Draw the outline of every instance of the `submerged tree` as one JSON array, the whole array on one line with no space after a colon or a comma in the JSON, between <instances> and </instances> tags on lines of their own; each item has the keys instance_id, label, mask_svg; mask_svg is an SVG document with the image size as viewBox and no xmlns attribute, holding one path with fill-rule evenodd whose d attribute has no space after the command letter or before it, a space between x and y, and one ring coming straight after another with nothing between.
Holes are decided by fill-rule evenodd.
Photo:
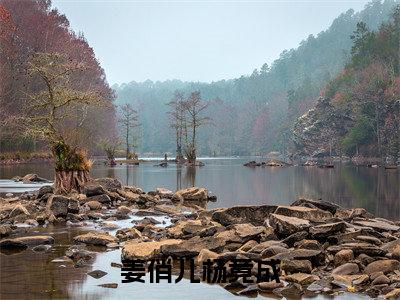
<instances>
[{"instance_id":1,"label":"submerged tree","mask_svg":"<svg viewBox=\"0 0 400 300\"><path fill-rule=\"evenodd\" d=\"M185 109L184 104L184 97L182 93L178 91L175 91L173 100L166 104L170 106L169 116L170 122L170 126L175 130L176 136L176 161L179 162L183 161L183 154L182 150L183 136L187 136L186 123Z\"/></svg>"},{"instance_id":2,"label":"submerged tree","mask_svg":"<svg viewBox=\"0 0 400 300\"><path fill-rule=\"evenodd\" d=\"M121 105L119 123L120 123L125 142L126 150L126 158L130 160L133 156L133 153L131 153L131 147L133 148L135 146L134 139L134 129L138 127L139 125L138 119L138 115L137 111L133 109L132 104L127 103L122 106Z\"/></svg>"},{"instance_id":3,"label":"submerged tree","mask_svg":"<svg viewBox=\"0 0 400 300\"><path fill-rule=\"evenodd\" d=\"M73 190L80 191L83 184L89 180L89 171L92 163L87 157L86 150L78 147L73 143L75 139L66 125L74 122L75 131L79 129L87 115L87 107L92 106L107 105L107 101L97 91L90 88L79 86L79 77L86 68L85 63L74 61L59 53L36 53L29 62L28 71L31 80L35 82L41 82L41 85L34 84L34 92L27 94L27 100L25 106L24 122L27 133L32 136L44 138L49 145L55 160L55 168L56 172L54 186L56 193L67 193Z\"/></svg>"},{"instance_id":4,"label":"submerged tree","mask_svg":"<svg viewBox=\"0 0 400 300\"><path fill-rule=\"evenodd\" d=\"M117 150L121 143L118 137L114 137L112 138L105 138L100 141L99 145L106 154L108 162L107 162L109 166L115 166L116 164L115 159L115 155Z\"/></svg>"},{"instance_id":5,"label":"submerged tree","mask_svg":"<svg viewBox=\"0 0 400 300\"><path fill-rule=\"evenodd\" d=\"M191 132L186 135L186 147L185 151L189 164L196 162L196 150L197 132L199 127L207 123L211 118L204 116L204 110L209 106L209 102L202 100L199 90L191 93L189 97L185 100L183 106L187 114L187 128L191 128Z\"/></svg>"}]
</instances>

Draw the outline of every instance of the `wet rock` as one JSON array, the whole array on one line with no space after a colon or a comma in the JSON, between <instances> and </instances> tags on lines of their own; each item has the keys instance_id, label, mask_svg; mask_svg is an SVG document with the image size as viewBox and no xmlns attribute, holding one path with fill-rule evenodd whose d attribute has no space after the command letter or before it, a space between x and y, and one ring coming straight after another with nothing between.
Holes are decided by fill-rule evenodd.
<instances>
[{"instance_id":1,"label":"wet rock","mask_svg":"<svg viewBox=\"0 0 400 300\"><path fill-rule=\"evenodd\" d=\"M196 259L196 263L200 265L201 264L209 259L212 261L218 258L219 255L215 252L211 251L207 249L201 249Z\"/></svg>"},{"instance_id":2,"label":"wet rock","mask_svg":"<svg viewBox=\"0 0 400 300\"><path fill-rule=\"evenodd\" d=\"M98 179L94 179L93 182L99 184L106 190L112 192L117 192L117 190L122 188L122 182L115 178L96 178Z\"/></svg>"},{"instance_id":3,"label":"wet rock","mask_svg":"<svg viewBox=\"0 0 400 300\"><path fill-rule=\"evenodd\" d=\"M300 232L296 232L290 235L281 241L290 247L292 247L296 242L303 241L308 237L308 232L304 231L298 231ZM298 247L301 248L306 248L304 247Z\"/></svg>"},{"instance_id":4,"label":"wet rock","mask_svg":"<svg viewBox=\"0 0 400 300\"><path fill-rule=\"evenodd\" d=\"M320 279L318 276L305 273L293 273L293 274L286 276L285 279L286 281L291 282L297 283L303 285L308 285Z\"/></svg>"},{"instance_id":5,"label":"wet rock","mask_svg":"<svg viewBox=\"0 0 400 300\"><path fill-rule=\"evenodd\" d=\"M320 250L322 246L321 245L318 241L314 240L306 240L304 239L300 241L295 243L294 245L296 248L305 249L316 250Z\"/></svg>"},{"instance_id":6,"label":"wet rock","mask_svg":"<svg viewBox=\"0 0 400 300\"><path fill-rule=\"evenodd\" d=\"M123 205L122 205L118 207L117 210L117 214L122 215L129 215L131 213L131 209L130 209L127 207Z\"/></svg>"},{"instance_id":7,"label":"wet rock","mask_svg":"<svg viewBox=\"0 0 400 300\"><path fill-rule=\"evenodd\" d=\"M286 248L278 245L273 245L265 249L261 252L261 256L264 258L268 258L278 254L281 253L287 252L290 251Z\"/></svg>"},{"instance_id":8,"label":"wet rock","mask_svg":"<svg viewBox=\"0 0 400 300\"><path fill-rule=\"evenodd\" d=\"M104 188L100 184L96 184L92 182L88 182L90 183L85 184L82 189L82 193L89 197L105 194L106 192Z\"/></svg>"},{"instance_id":9,"label":"wet rock","mask_svg":"<svg viewBox=\"0 0 400 300\"><path fill-rule=\"evenodd\" d=\"M116 283L104 283L106 284L102 284L98 285L98 286L106 288L118 288L118 284Z\"/></svg>"},{"instance_id":10,"label":"wet rock","mask_svg":"<svg viewBox=\"0 0 400 300\"><path fill-rule=\"evenodd\" d=\"M285 271L287 273L311 273L312 269L312 265L310 261L306 260L282 260L281 267L281 269Z\"/></svg>"},{"instance_id":11,"label":"wet rock","mask_svg":"<svg viewBox=\"0 0 400 300\"><path fill-rule=\"evenodd\" d=\"M193 201L191 200L200 201L207 201L208 195L208 190L204 188L193 187L191 188L190 188L179 190L174 194L173 193L172 200L175 201L181 201L179 202L188 201Z\"/></svg>"},{"instance_id":12,"label":"wet rock","mask_svg":"<svg viewBox=\"0 0 400 300\"><path fill-rule=\"evenodd\" d=\"M361 236L357 236L355 239L361 242L365 242L373 244L378 245L378 246L382 244L382 242L378 238L371 236L365 236L359 235Z\"/></svg>"},{"instance_id":13,"label":"wet rock","mask_svg":"<svg viewBox=\"0 0 400 300\"><path fill-rule=\"evenodd\" d=\"M251 240L247 242L241 246L241 247L237 250L246 252L248 251L254 247L258 245L258 242L254 240Z\"/></svg>"},{"instance_id":14,"label":"wet rock","mask_svg":"<svg viewBox=\"0 0 400 300\"><path fill-rule=\"evenodd\" d=\"M400 297L400 288L397 288L385 294L385 299L399 299Z\"/></svg>"},{"instance_id":15,"label":"wet rock","mask_svg":"<svg viewBox=\"0 0 400 300\"><path fill-rule=\"evenodd\" d=\"M172 198L174 193L171 191L165 188L156 188L156 190L155 191L158 196L160 196L160 198L165 198L170 199Z\"/></svg>"},{"instance_id":16,"label":"wet rock","mask_svg":"<svg viewBox=\"0 0 400 300\"><path fill-rule=\"evenodd\" d=\"M68 213L72 213L75 214L79 212L79 201L74 199L69 199L68 205L67 209Z\"/></svg>"},{"instance_id":17,"label":"wet rock","mask_svg":"<svg viewBox=\"0 0 400 300\"><path fill-rule=\"evenodd\" d=\"M360 270L359 269L358 265L355 263L346 263L344 264L339 266L332 270L332 274L337 275L351 275L359 273Z\"/></svg>"},{"instance_id":18,"label":"wet rock","mask_svg":"<svg viewBox=\"0 0 400 300\"><path fill-rule=\"evenodd\" d=\"M50 181L44 178L40 177L36 174L28 174L23 177L19 179L19 181L23 181L24 183L39 182L47 183L50 182Z\"/></svg>"},{"instance_id":19,"label":"wet rock","mask_svg":"<svg viewBox=\"0 0 400 300\"><path fill-rule=\"evenodd\" d=\"M31 249L35 252L45 252L51 249L53 247L50 245L39 245L34 247Z\"/></svg>"},{"instance_id":20,"label":"wet rock","mask_svg":"<svg viewBox=\"0 0 400 300\"><path fill-rule=\"evenodd\" d=\"M350 249L343 249L336 253L334 257L334 264L335 266L339 266L349 262L353 260L354 258L354 254L352 250Z\"/></svg>"},{"instance_id":21,"label":"wet rock","mask_svg":"<svg viewBox=\"0 0 400 300\"><path fill-rule=\"evenodd\" d=\"M130 260L136 259L149 260L156 257L160 256L162 246L173 245L178 245L183 241L174 239L170 239L168 240L150 242L146 242L130 241L126 242L122 249L122 258Z\"/></svg>"},{"instance_id":22,"label":"wet rock","mask_svg":"<svg viewBox=\"0 0 400 300\"><path fill-rule=\"evenodd\" d=\"M225 226L228 226L233 224L250 223L255 226L259 226L263 225L264 221L269 215L275 211L276 207L277 206L263 205L256 206L258 205L250 206L236 206L215 211L212 215L212 220L216 221Z\"/></svg>"},{"instance_id":23,"label":"wet rock","mask_svg":"<svg viewBox=\"0 0 400 300\"><path fill-rule=\"evenodd\" d=\"M20 204L16 204L9 214L8 216L9 218L13 218L17 216L22 215L29 216L30 214L26 208L22 205Z\"/></svg>"},{"instance_id":24,"label":"wet rock","mask_svg":"<svg viewBox=\"0 0 400 300\"><path fill-rule=\"evenodd\" d=\"M111 267L120 268L124 267L123 266L123 265L119 263L111 262Z\"/></svg>"},{"instance_id":25,"label":"wet rock","mask_svg":"<svg viewBox=\"0 0 400 300\"><path fill-rule=\"evenodd\" d=\"M295 206L301 206L313 208L318 208L324 211L329 211L332 215L335 214L338 209L341 207L333 203L319 200L301 198L299 199L290 205Z\"/></svg>"},{"instance_id":26,"label":"wet rock","mask_svg":"<svg viewBox=\"0 0 400 300\"><path fill-rule=\"evenodd\" d=\"M274 228L276 233L280 236L287 236L289 235L308 228L312 224L307 220L301 219L294 217L290 217L282 215L274 214L274 213L269 215L269 224Z\"/></svg>"},{"instance_id":27,"label":"wet rock","mask_svg":"<svg viewBox=\"0 0 400 300\"><path fill-rule=\"evenodd\" d=\"M257 284L253 284L251 285L250 285L244 289L236 293L239 295L248 296L253 295L257 295L258 293L258 286Z\"/></svg>"},{"instance_id":28,"label":"wet rock","mask_svg":"<svg viewBox=\"0 0 400 300\"><path fill-rule=\"evenodd\" d=\"M321 251L316 250L300 249L295 249L288 252L284 252L271 257L271 259L284 260L309 260L314 264L312 265L318 266L323 265L325 261L325 253Z\"/></svg>"},{"instance_id":29,"label":"wet rock","mask_svg":"<svg viewBox=\"0 0 400 300\"><path fill-rule=\"evenodd\" d=\"M236 233L242 241L243 242L245 242L252 239L258 239L259 235L264 232L265 228L264 226L255 226L249 223L245 224L236 224L231 227L233 229L237 232Z\"/></svg>"},{"instance_id":30,"label":"wet rock","mask_svg":"<svg viewBox=\"0 0 400 300\"><path fill-rule=\"evenodd\" d=\"M124 241L134 239L141 239L142 237L142 233L141 235L140 231L135 228L127 228L118 230L117 229L116 236L120 241Z\"/></svg>"},{"instance_id":31,"label":"wet rock","mask_svg":"<svg viewBox=\"0 0 400 300\"><path fill-rule=\"evenodd\" d=\"M104 222L106 223L102 223L101 228L104 230L114 230L119 228L120 227L116 224L114 223Z\"/></svg>"},{"instance_id":32,"label":"wet rock","mask_svg":"<svg viewBox=\"0 0 400 300\"><path fill-rule=\"evenodd\" d=\"M75 242L78 242L86 244L107 246L107 244L112 243L118 242L118 239L106 233L92 232L76 236L74 239Z\"/></svg>"},{"instance_id":33,"label":"wet rock","mask_svg":"<svg viewBox=\"0 0 400 300\"><path fill-rule=\"evenodd\" d=\"M72 245L66 250L65 255L65 256L74 260L75 261L81 260L81 259L85 261L89 261L93 259L94 259L95 255L94 253L85 249L83 245Z\"/></svg>"},{"instance_id":34,"label":"wet rock","mask_svg":"<svg viewBox=\"0 0 400 300\"><path fill-rule=\"evenodd\" d=\"M310 221L314 221L316 222L321 221L332 218L332 214L330 212L326 211L316 208L312 208L300 206L278 206L275 212L275 214L284 215L284 216L293 217Z\"/></svg>"},{"instance_id":35,"label":"wet rock","mask_svg":"<svg viewBox=\"0 0 400 300\"><path fill-rule=\"evenodd\" d=\"M107 272L100 270L95 270L93 271L92 271L88 273L87 274L92 277L96 279L102 278L103 277L108 274Z\"/></svg>"},{"instance_id":36,"label":"wet rock","mask_svg":"<svg viewBox=\"0 0 400 300\"><path fill-rule=\"evenodd\" d=\"M314 282L307 287L307 291L318 293L321 292L329 292L333 289L332 288L331 282L333 281L333 277L326 277L328 278L323 278Z\"/></svg>"},{"instance_id":37,"label":"wet rock","mask_svg":"<svg viewBox=\"0 0 400 300\"><path fill-rule=\"evenodd\" d=\"M12 233L13 227L11 225L3 224L4 225L0 225L0 238L2 238L8 236Z\"/></svg>"},{"instance_id":38,"label":"wet rock","mask_svg":"<svg viewBox=\"0 0 400 300\"><path fill-rule=\"evenodd\" d=\"M47 185L41 187L40 188L37 193L37 198L40 198L46 194L53 194L54 188L53 190L53 186Z\"/></svg>"},{"instance_id":39,"label":"wet rock","mask_svg":"<svg viewBox=\"0 0 400 300\"><path fill-rule=\"evenodd\" d=\"M117 193L121 196L126 200L132 202L136 202L138 200L141 193L135 193L130 190L123 189L119 189L118 188Z\"/></svg>"},{"instance_id":40,"label":"wet rock","mask_svg":"<svg viewBox=\"0 0 400 300\"><path fill-rule=\"evenodd\" d=\"M86 206L91 210L100 210L102 209L102 205L99 201L93 200L91 201L89 201L85 203L85 207Z\"/></svg>"},{"instance_id":41,"label":"wet rock","mask_svg":"<svg viewBox=\"0 0 400 300\"><path fill-rule=\"evenodd\" d=\"M354 224L357 225L365 227L369 227L379 231L398 231L400 230L400 226L394 225L387 222L375 220L370 220L368 221L353 221Z\"/></svg>"},{"instance_id":42,"label":"wet rock","mask_svg":"<svg viewBox=\"0 0 400 300\"><path fill-rule=\"evenodd\" d=\"M23 237L19 237L10 239L4 239L0 241L0 248L3 249L24 248L26 248L30 246L35 246L43 244L53 244L54 242L54 238L50 236L27 236Z\"/></svg>"},{"instance_id":43,"label":"wet rock","mask_svg":"<svg viewBox=\"0 0 400 300\"><path fill-rule=\"evenodd\" d=\"M346 225L345 222L334 222L336 223L331 223L314 226L310 227L309 231L311 235L315 238L323 238L339 233L337 232L342 232L346 229Z\"/></svg>"},{"instance_id":44,"label":"wet rock","mask_svg":"<svg viewBox=\"0 0 400 300\"><path fill-rule=\"evenodd\" d=\"M53 214L56 217L66 217L68 212L69 198L59 195L53 195L51 196L50 196L47 202L46 209L49 214Z\"/></svg>"},{"instance_id":45,"label":"wet rock","mask_svg":"<svg viewBox=\"0 0 400 300\"><path fill-rule=\"evenodd\" d=\"M280 241L273 240L269 240L258 244L249 250L249 252L256 253L262 253L263 251L271 246L279 246L285 248L288 246Z\"/></svg>"},{"instance_id":46,"label":"wet rock","mask_svg":"<svg viewBox=\"0 0 400 300\"><path fill-rule=\"evenodd\" d=\"M379 285L386 284L390 284L390 280L387 276L383 275L381 275L379 276L372 281L372 285Z\"/></svg>"},{"instance_id":47,"label":"wet rock","mask_svg":"<svg viewBox=\"0 0 400 300\"><path fill-rule=\"evenodd\" d=\"M262 282L258 284L258 287L261 291L270 292L275 289L283 287L283 283L281 282L278 283L273 281L268 281L270 282Z\"/></svg>"},{"instance_id":48,"label":"wet rock","mask_svg":"<svg viewBox=\"0 0 400 300\"><path fill-rule=\"evenodd\" d=\"M85 201L86 203L92 201L97 201L103 204L106 204L111 202L111 198L108 195L104 194L99 194L101 195L97 195L88 197L87 198Z\"/></svg>"},{"instance_id":49,"label":"wet rock","mask_svg":"<svg viewBox=\"0 0 400 300\"><path fill-rule=\"evenodd\" d=\"M336 253L337 252L344 249L351 249L356 256L360 254L365 254L371 256L384 256L387 252L379 247L378 246L367 243L343 243L343 244L331 246L327 248L327 251Z\"/></svg>"},{"instance_id":50,"label":"wet rock","mask_svg":"<svg viewBox=\"0 0 400 300\"><path fill-rule=\"evenodd\" d=\"M251 161L246 163L245 162L244 166L249 167L256 167L261 166L261 163L257 163L256 161Z\"/></svg>"},{"instance_id":51,"label":"wet rock","mask_svg":"<svg viewBox=\"0 0 400 300\"><path fill-rule=\"evenodd\" d=\"M295 297L300 297L303 293L302 286L296 283L290 283L286 286L281 288L274 289L273 292L274 294L288 298Z\"/></svg>"},{"instance_id":52,"label":"wet rock","mask_svg":"<svg viewBox=\"0 0 400 300\"><path fill-rule=\"evenodd\" d=\"M378 260L371 263L365 268L364 272L367 274L371 274L376 272L381 271L385 274L392 272L395 270L400 270L400 261L391 259L387 260Z\"/></svg>"}]
</instances>

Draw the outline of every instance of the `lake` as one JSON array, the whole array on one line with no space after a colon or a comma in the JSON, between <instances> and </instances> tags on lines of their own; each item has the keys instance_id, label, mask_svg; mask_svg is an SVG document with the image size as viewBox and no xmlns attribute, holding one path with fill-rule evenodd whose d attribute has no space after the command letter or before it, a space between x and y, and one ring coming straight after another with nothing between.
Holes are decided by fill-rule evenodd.
<instances>
[{"instance_id":1,"label":"lake","mask_svg":"<svg viewBox=\"0 0 400 300\"><path fill-rule=\"evenodd\" d=\"M289 204L301 196L319 198L337 203L346 207L362 207L379 216L392 219L400 219L400 171L358 167L348 164L337 164L334 169L321 169L316 167L254 168L243 167L243 163L255 158L221 158L219 159L203 159L205 166L194 170L172 164L165 168L155 167L153 162L146 162L136 166L119 165L112 168L101 165L94 165L92 172L92 177L117 177L126 185L136 185L147 191L160 187L164 187L174 190L191 186L205 186L219 198L216 203L209 203L209 207L224 207L242 204ZM111 266L111 262L121 263L121 249L89 248L97 253L93 263L76 269L71 263L62 261L54 262L54 259L62 257L75 236L85 230L96 228L98 224L89 222L86 227L65 227L55 226L28 228L26 234L49 234L55 238L55 245L46 253L37 253L29 249L24 251L0 252L0 299L126 299L130 298L163 299L204 299L204 295L212 299L231 299L234 295L217 285L201 284L193 284L185 277L181 283L166 283L154 284L148 283L148 274L145 283L121 283L121 270ZM14 176L35 173L42 177L53 178L52 165L42 163L10 166L0 166L0 179L9 179ZM89 271L98 269L106 271L107 275L99 279L95 279L87 275ZM368 299L359 295L344 294L334 298L343 299ZM114 221L120 228L131 226L130 220ZM114 289L99 287L102 283L118 283L118 288ZM257 298L266 299L271 295L259 294ZM11 190L0 186L0 194ZM17 192L23 190L18 186L12 191ZM326 299L322 295L312 299ZM110 234L116 234L113 229Z\"/></svg>"},{"instance_id":2,"label":"lake","mask_svg":"<svg viewBox=\"0 0 400 300\"><path fill-rule=\"evenodd\" d=\"M154 166L155 162L148 162L142 163L138 166L128 165L118 165L114 167L109 167L102 165L94 165L92 172L93 177L117 177L126 185L133 185L141 187L146 191L152 190L158 187L165 187L172 190L193 186L205 187L218 197L218 202L209 204L209 208L218 207L225 207L243 204L290 204L299 197L318 198L336 203L345 207L362 207L378 216L391 219L400 219L400 173L399 169L386 170L382 168L370 168L345 164L336 164L334 169L323 169L315 167L293 167L277 168L261 167L251 168L242 166L246 161L258 159L253 157L242 158L206 158L200 159L207 165L195 169L191 168L181 167L171 164L166 168ZM28 173L36 173L40 176L51 179L55 174L50 164L42 163L30 164L7 166L0 166L0 179L9 179L17 175L24 175ZM0 187L0 192L6 191Z\"/></svg>"}]
</instances>

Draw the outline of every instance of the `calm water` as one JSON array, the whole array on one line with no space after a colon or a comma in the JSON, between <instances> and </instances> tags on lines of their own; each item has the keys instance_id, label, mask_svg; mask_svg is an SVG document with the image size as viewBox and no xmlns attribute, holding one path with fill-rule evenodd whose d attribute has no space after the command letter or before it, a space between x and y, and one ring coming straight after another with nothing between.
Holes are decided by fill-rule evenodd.
<instances>
[{"instance_id":1,"label":"calm water","mask_svg":"<svg viewBox=\"0 0 400 300\"><path fill-rule=\"evenodd\" d=\"M335 202L345 206L356 206L363 207L380 216L399 220L400 212L400 192L399 187L400 175L398 170L373 169L348 165L338 165L333 169L306 168L302 167L278 168L246 168L241 165L250 158L242 159L220 159L204 160L207 166L194 170L183 168L178 168L174 165L164 168L154 167L152 162L144 163L139 166L119 166L112 168L97 165L93 168L92 177L118 177L124 184L141 186L146 191L162 186L173 190L193 185L206 187L219 197L217 203L210 203L211 207L220 207L241 204L289 204L300 196L316 197ZM97 253L93 264L77 269L70 263L55 263L51 261L64 255L66 249L72 242L74 236L94 226L88 223L88 228L76 228L54 227L29 229L28 234L48 234L53 236L56 242L53 248L45 253L36 253L29 249L21 252L0 252L0 299L160 299L204 299L205 295L213 299L232 299L233 295L218 285L190 284L188 278L177 284L160 283L160 284L121 283L120 269L111 267L111 262L120 262L121 250L106 251L102 248L91 248ZM52 166L44 164L33 164L4 167L0 167L0 179L8 179L16 175L34 173L47 178L53 178ZM109 274L99 279L95 279L87 275L90 270L102 269ZM368 299L365 297L346 294L334 298L343 299ZM118 283L118 289L108 289L97 286L104 283ZM116 222L121 228L131 226L129 220ZM267 299L269 295L259 295L258 298ZM6 192L7 188L0 188L0 193ZM312 299L326 299L322 296ZM115 230L109 233L114 234Z\"/></svg>"},{"instance_id":2,"label":"calm water","mask_svg":"<svg viewBox=\"0 0 400 300\"><path fill-rule=\"evenodd\" d=\"M322 169L314 167L264 168L244 168L243 163L255 158L238 158L236 159L202 159L207 165L196 169L178 168L172 164L166 168L154 167L154 163L148 162L135 166L119 165L112 168L101 165L95 165L92 171L92 177L118 177L125 185L136 185L147 191L160 187L164 187L174 190L191 186L199 186L206 187L218 197L218 202L210 203L210 207L225 207L242 204L289 204L301 196L316 198L334 202L346 207L362 207L378 216L393 219L400 219L400 171L362 167L357 167L350 164L337 164L334 169ZM14 176L30 173L36 173L40 176L52 179L54 174L51 165L42 164L36 164L9 166L0 166L0 179L9 179ZM6 191L0 187L0 192Z\"/></svg>"}]
</instances>

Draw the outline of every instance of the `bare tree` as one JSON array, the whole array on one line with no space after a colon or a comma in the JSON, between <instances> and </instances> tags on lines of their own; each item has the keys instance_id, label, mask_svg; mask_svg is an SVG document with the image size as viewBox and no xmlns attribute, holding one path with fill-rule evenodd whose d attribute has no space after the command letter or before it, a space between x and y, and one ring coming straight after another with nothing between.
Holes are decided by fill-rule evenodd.
<instances>
[{"instance_id":1,"label":"bare tree","mask_svg":"<svg viewBox=\"0 0 400 300\"><path fill-rule=\"evenodd\" d=\"M96 91L89 88L81 89L76 79L86 68L85 64L71 60L63 55L56 53L36 53L29 62L28 72L33 83L38 81L43 84L34 86L35 92L27 95L24 116L24 124L27 134L45 139L48 143L55 159L55 167L56 173L54 186L56 193L66 193L72 190L80 191L83 184L89 180L89 171L92 163L87 158L86 151L75 146L70 138L71 134L65 126L68 122L76 122L76 129L82 125L87 113L77 113L77 111L85 112L87 107L91 106L108 105L107 101Z\"/></svg>"},{"instance_id":2,"label":"bare tree","mask_svg":"<svg viewBox=\"0 0 400 300\"><path fill-rule=\"evenodd\" d=\"M138 121L138 114L136 110L134 110L131 104L127 103L122 106L121 105L119 122L122 128L122 132L124 137L126 149L126 156L127 160L132 158L131 147L133 148L135 146L134 139L134 129L138 127L140 125Z\"/></svg>"},{"instance_id":3,"label":"bare tree","mask_svg":"<svg viewBox=\"0 0 400 300\"><path fill-rule=\"evenodd\" d=\"M189 97L185 100L183 105L187 114L187 127L191 129L190 135L187 133L186 144L186 148L185 150L188 161L190 164L196 162L196 143L197 131L199 127L209 122L210 118L204 115L204 110L208 107L210 102L202 100L201 96L200 91L196 91L191 93Z\"/></svg>"},{"instance_id":4,"label":"bare tree","mask_svg":"<svg viewBox=\"0 0 400 300\"><path fill-rule=\"evenodd\" d=\"M186 123L186 119L184 103L184 97L182 93L178 91L175 91L174 98L166 105L170 106L170 111L168 112L170 120L170 126L175 130L176 136L176 160L178 163L183 161L183 155L182 148L183 136L187 136Z\"/></svg>"}]
</instances>

